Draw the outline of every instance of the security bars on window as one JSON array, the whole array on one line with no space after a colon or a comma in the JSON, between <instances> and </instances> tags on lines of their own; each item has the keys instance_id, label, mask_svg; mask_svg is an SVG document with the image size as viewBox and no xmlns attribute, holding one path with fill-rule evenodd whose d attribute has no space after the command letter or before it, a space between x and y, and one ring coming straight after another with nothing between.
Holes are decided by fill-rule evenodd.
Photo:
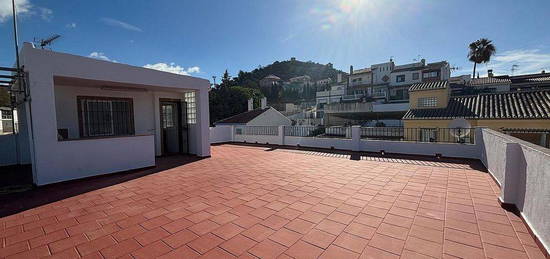
<instances>
[{"instance_id":1,"label":"security bars on window","mask_svg":"<svg viewBox=\"0 0 550 259\"><path fill-rule=\"evenodd\" d=\"M80 128L80 136L85 137L117 136L134 135L134 130L133 105L132 99L126 98L87 97L78 97L78 101Z\"/></svg>"}]
</instances>

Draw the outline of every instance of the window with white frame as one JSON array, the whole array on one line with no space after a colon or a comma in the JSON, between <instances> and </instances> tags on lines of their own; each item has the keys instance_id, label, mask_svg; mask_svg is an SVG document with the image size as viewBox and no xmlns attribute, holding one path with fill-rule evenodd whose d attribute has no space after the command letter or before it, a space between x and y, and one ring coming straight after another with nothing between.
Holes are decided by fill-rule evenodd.
<instances>
[{"instance_id":1,"label":"window with white frame","mask_svg":"<svg viewBox=\"0 0 550 259\"><path fill-rule=\"evenodd\" d=\"M423 78L433 78L438 77L438 73L437 71L434 71L430 72L424 72L423 74Z\"/></svg>"},{"instance_id":2,"label":"window with white frame","mask_svg":"<svg viewBox=\"0 0 550 259\"><path fill-rule=\"evenodd\" d=\"M197 122L197 113L196 100L196 96L195 92L186 92L185 95L185 101L187 105L187 123L190 124L196 124Z\"/></svg>"},{"instance_id":3,"label":"window with white frame","mask_svg":"<svg viewBox=\"0 0 550 259\"><path fill-rule=\"evenodd\" d=\"M421 108L432 107L436 107L437 105L437 98L435 97L423 97L418 99L418 107Z\"/></svg>"},{"instance_id":4,"label":"window with white frame","mask_svg":"<svg viewBox=\"0 0 550 259\"><path fill-rule=\"evenodd\" d=\"M132 99L128 98L91 97L83 97L79 96L77 99L78 101L80 132L81 137L119 136L134 135L134 126L133 103Z\"/></svg>"}]
</instances>

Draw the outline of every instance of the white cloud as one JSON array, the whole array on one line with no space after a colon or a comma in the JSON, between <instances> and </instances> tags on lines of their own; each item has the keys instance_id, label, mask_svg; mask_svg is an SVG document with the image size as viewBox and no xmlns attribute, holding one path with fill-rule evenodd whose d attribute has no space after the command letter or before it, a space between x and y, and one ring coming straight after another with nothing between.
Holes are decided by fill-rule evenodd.
<instances>
[{"instance_id":1,"label":"white cloud","mask_svg":"<svg viewBox=\"0 0 550 259\"><path fill-rule=\"evenodd\" d=\"M166 72L178 74L183 75L189 75L193 73L199 73L200 71L200 67L196 66L190 67L186 69L184 67L177 65L173 62L169 63L165 63L147 64L143 66L146 68L153 69Z\"/></svg>"},{"instance_id":2,"label":"white cloud","mask_svg":"<svg viewBox=\"0 0 550 259\"><path fill-rule=\"evenodd\" d=\"M495 74L511 74L512 65L517 65L514 75L533 73L538 73L542 70L550 71L550 53L543 53L538 49L517 49L503 52L494 56L491 61L487 64L487 68L494 70Z\"/></svg>"},{"instance_id":3,"label":"white cloud","mask_svg":"<svg viewBox=\"0 0 550 259\"><path fill-rule=\"evenodd\" d=\"M12 14L12 4L11 0L0 0L0 22L4 22L11 18ZM30 14L31 12L32 7L33 7L29 0L15 0L17 13L19 15Z\"/></svg>"},{"instance_id":4,"label":"white cloud","mask_svg":"<svg viewBox=\"0 0 550 259\"><path fill-rule=\"evenodd\" d=\"M117 61L109 58L102 52L93 52L89 54L89 57L98 59L106 61L114 62L117 63Z\"/></svg>"},{"instance_id":5,"label":"white cloud","mask_svg":"<svg viewBox=\"0 0 550 259\"><path fill-rule=\"evenodd\" d=\"M111 18L109 18L103 17L105 18L101 18L100 21L107 25L122 28L128 30L140 32L144 31L142 29L138 27L122 21Z\"/></svg>"},{"instance_id":6,"label":"white cloud","mask_svg":"<svg viewBox=\"0 0 550 259\"><path fill-rule=\"evenodd\" d=\"M77 24L73 22L68 24L67 23L66 28L68 28L73 29L77 27Z\"/></svg>"},{"instance_id":7,"label":"white cloud","mask_svg":"<svg viewBox=\"0 0 550 259\"><path fill-rule=\"evenodd\" d=\"M53 16L53 11L51 9L42 7L40 7L38 8L40 16L43 20L47 21L51 21L51 20Z\"/></svg>"}]
</instances>

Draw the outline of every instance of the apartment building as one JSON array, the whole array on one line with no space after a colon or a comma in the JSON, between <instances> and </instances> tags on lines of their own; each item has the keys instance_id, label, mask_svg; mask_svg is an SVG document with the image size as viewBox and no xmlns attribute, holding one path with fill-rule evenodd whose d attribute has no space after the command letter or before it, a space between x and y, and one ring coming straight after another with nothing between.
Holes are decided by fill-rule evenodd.
<instances>
[{"instance_id":1,"label":"apartment building","mask_svg":"<svg viewBox=\"0 0 550 259\"><path fill-rule=\"evenodd\" d=\"M389 62L374 64L369 67L355 70L351 65L348 80L345 84L338 85L339 92L331 92L325 91L317 92L317 108L321 115L332 117L324 120L325 124L334 125L351 123L369 125L381 121L384 125L401 126L401 118L408 109L409 87L416 83L429 82L441 80L446 80L450 78L450 67L446 61L428 63L423 59L419 62L401 65L396 65L391 58Z\"/></svg>"}]
</instances>

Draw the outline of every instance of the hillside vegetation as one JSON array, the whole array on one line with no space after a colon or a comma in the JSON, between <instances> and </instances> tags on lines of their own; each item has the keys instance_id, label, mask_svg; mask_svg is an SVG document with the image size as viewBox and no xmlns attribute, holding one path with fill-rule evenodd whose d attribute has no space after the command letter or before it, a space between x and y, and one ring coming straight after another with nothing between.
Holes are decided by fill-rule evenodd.
<instances>
[{"instance_id":1,"label":"hillside vegetation","mask_svg":"<svg viewBox=\"0 0 550 259\"><path fill-rule=\"evenodd\" d=\"M310 76L313 81L330 78L334 81L340 71L333 68L331 63L325 65L309 61L305 62L296 60L288 60L286 61L277 61L264 67L261 66L249 72L240 71L236 77L231 77L226 71L223 76L220 84L214 86L210 94L210 120L212 125L216 121L247 111L247 99L254 97L256 103L255 107L259 107L259 98L266 96L270 105L275 105L282 102L297 102L301 100L314 100L316 91L318 90L316 85L308 87L302 92L292 89L286 89L285 91L281 85L272 86L268 88L260 88L260 80L269 75L275 75L286 81L293 77L306 75Z\"/></svg>"}]
</instances>

